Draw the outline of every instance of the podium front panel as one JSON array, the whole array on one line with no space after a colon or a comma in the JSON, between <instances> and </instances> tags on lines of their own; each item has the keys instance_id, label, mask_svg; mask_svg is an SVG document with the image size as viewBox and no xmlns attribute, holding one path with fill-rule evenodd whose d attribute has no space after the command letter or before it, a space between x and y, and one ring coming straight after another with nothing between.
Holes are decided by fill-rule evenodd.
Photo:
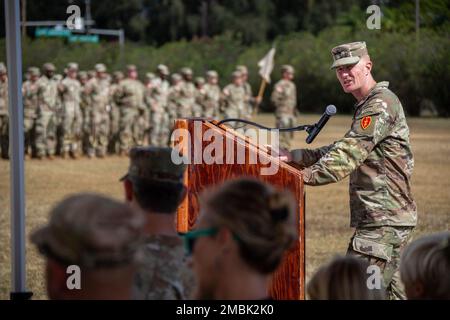
<instances>
[{"instance_id":1,"label":"podium front panel","mask_svg":"<svg viewBox=\"0 0 450 320\"><path fill-rule=\"evenodd\" d=\"M305 275L305 237L304 232L305 228L304 211L304 188L301 171L270 156L264 148L260 147L244 136L225 126L203 119L181 119L176 121L174 129L180 129L177 140L175 144L189 161L185 179L188 190L187 196L179 208L177 218L177 228L179 233L185 233L194 227L199 211L199 195L206 189L230 179L241 177L253 177L270 184L277 188L290 190L295 198L297 206L296 219L298 238L294 246L288 251L279 267L272 277L269 293L274 299L304 299ZM217 163L207 163L200 157L209 145L210 151L212 142L211 136L220 137L216 143L222 143L221 154L215 154ZM276 174L261 175L263 167L267 170L270 165L277 167ZM245 150L245 156L243 156L242 150Z\"/></svg>"}]
</instances>

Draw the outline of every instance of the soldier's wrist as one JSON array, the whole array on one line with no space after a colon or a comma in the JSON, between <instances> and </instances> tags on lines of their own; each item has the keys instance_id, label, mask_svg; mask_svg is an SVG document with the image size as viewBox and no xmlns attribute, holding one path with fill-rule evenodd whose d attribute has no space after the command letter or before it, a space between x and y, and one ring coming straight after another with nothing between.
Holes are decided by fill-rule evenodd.
<instances>
[{"instance_id":1,"label":"soldier's wrist","mask_svg":"<svg viewBox=\"0 0 450 320\"><path fill-rule=\"evenodd\" d=\"M303 150L301 149L295 149L290 151L291 153L292 161L296 163L301 164L303 163Z\"/></svg>"}]
</instances>

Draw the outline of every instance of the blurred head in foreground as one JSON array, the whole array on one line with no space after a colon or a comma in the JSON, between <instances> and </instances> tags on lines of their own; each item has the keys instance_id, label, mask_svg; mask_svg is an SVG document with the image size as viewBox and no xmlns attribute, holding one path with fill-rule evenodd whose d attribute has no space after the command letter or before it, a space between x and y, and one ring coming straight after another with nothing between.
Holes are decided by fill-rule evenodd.
<instances>
[{"instance_id":1,"label":"blurred head in foreground","mask_svg":"<svg viewBox=\"0 0 450 320\"><path fill-rule=\"evenodd\" d=\"M46 258L46 271L47 291L49 299L129 299L131 295L131 289L135 272L136 252L142 238L142 230L144 223L144 219L141 213L133 210L127 205L100 195L92 194L78 194L66 198L51 210L49 224L32 233L31 240Z\"/></svg>"},{"instance_id":2,"label":"blurred head in foreground","mask_svg":"<svg viewBox=\"0 0 450 320\"><path fill-rule=\"evenodd\" d=\"M284 254L293 244L297 237L294 216L295 204L290 193L276 190L269 185L253 179L238 179L226 183L202 196L200 216L195 230L185 235L185 243L187 252L192 255L192 266L197 279L197 299L259 299L267 297L267 292L270 275L276 270Z\"/></svg>"},{"instance_id":3,"label":"blurred head in foreground","mask_svg":"<svg viewBox=\"0 0 450 320\"><path fill-rule=\"evenodd\" d=\"M423 237L411 243L403 252L400 264L400 270L401 278L405 286L406 295L408 299L431 299L450 300L450 232L442 232Z\"/></svg>"},{"instance_id":4,"label":"blurred head in foreground","mask_svg":"<svg viewBox=\"0 0 450 320\"><path fill-rule=\"evenodd\" d=\"M373 274L369 268L369 263L364 260L351 256L338 256L329 263L321 267L314 275L307 285L307 294L311 300L366 300L383 299L383 287L369 289L368 281L370 281L369 277ZM378 282L381 284L381 277Z\"/></svg>"}]
</instances>

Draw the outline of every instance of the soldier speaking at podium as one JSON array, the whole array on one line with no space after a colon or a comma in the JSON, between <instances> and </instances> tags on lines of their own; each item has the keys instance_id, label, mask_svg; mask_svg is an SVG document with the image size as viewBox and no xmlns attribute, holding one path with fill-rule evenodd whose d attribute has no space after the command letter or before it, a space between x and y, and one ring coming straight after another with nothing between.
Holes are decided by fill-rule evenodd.
<instances>
[{"instance_id":1,"label":"soldier speaking at podium","mask_svg":"<svg viewBox=\"0 0 450 320\"><path fill-rule=\"evenodd\" d=\"M350 195L351 227L355 227L355 233L351 239L347 253L359 256L368 260L370 264L379 266L386 295L389 299L405 299L404 289L399 276L399 264L401 251L409 240L417 219L416 205L411 193L410 181L413 168L413 157L409 140L409 131L402 105L396 95L388 89L388 82L376 82L373 78L371 72L373 66L367 50L365 42L355 42L337 46L332 49L333 62L332 67L345 93L351 93L357 101L354 110L353 121L350 129L345 136L331 145L316 149L299 149L288 152L283 150L279 154L288 161L293 161L304 167L303 174L304 183L313 186L323 185L339 181L350 175L349 191Z\"/></svg>"}]
</instances>

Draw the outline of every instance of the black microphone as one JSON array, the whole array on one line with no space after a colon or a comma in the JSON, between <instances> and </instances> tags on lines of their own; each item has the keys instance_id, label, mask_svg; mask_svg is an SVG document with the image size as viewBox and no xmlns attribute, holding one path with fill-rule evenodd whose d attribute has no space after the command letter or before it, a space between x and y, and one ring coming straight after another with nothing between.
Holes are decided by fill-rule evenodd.
<instances>
[{"instance_id":1,"label":"black microphone","mask_svg":"<svg viewBox=\"0 0 450 320\"><path fill-rule=\"evenodd\" d=\"M308 131L309 134L306 139L306 143L308 144L312 143L315 138L328 121L331 116L335 115L337 110L335 106L333 105L328 105L324 113L319 120L313 127L310 131Z\"/></svg>"}]
</instances>

